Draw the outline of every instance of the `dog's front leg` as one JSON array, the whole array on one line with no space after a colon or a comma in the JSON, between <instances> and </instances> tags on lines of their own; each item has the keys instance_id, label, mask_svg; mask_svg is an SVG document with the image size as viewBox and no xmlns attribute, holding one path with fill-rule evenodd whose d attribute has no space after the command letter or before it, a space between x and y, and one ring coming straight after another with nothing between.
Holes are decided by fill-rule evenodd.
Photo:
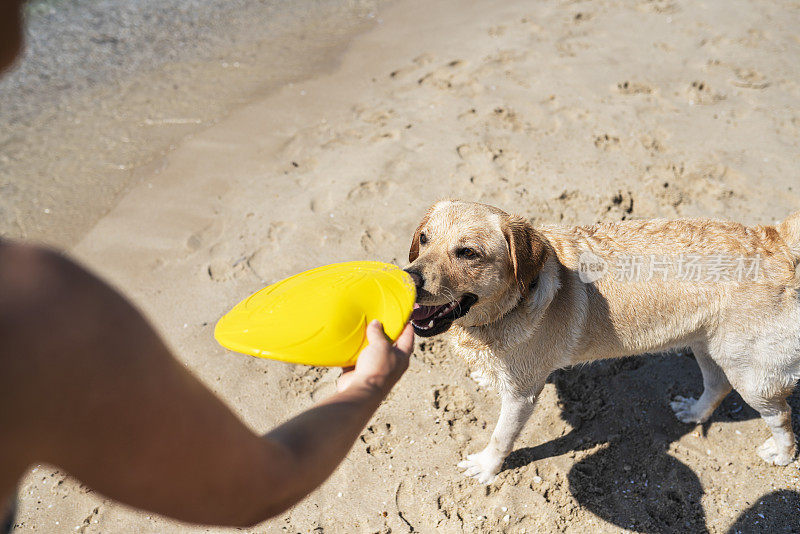
<instances>
[{"instance_id":1,"label":"dog's front leg","mask_svg":"<svg viewBox=\"0 0 800 534\"><path fill-rule=\"evenodd\" d=\"M502 403L499 419L488 444L484 450L478 453L470 455L458 465L466 475L474 478L484 484L489 484L493 482L500 470L505 458L512 450L513 444L533 411L535 400L542 388L543 384L529 394L505 391L500 394Z\"/></svg>"}]
</instances>

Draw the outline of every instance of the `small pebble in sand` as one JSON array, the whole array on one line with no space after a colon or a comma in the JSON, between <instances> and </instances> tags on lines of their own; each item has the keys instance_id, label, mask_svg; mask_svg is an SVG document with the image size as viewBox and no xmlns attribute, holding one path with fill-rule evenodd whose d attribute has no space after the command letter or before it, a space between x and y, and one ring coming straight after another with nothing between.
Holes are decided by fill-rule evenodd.
<instances>
[{"instance_id":1,"label":"small pebble in sand","mask_svg":"<svg viewBox=\"0 0 800 534\"><path fill-rule=\"evenodd\" d=\"M533 482L537 484L541 483L542 482L542 478L539 476L534 476L533 478Z\"/></svg>"}]
</instances>

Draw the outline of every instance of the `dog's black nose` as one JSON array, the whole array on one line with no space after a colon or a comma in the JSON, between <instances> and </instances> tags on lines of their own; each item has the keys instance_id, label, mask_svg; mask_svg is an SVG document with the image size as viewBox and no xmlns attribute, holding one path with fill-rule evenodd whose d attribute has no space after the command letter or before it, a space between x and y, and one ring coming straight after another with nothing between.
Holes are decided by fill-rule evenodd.
<instances>
[{"instance_id":1,"label":"dog's black nose","mask_svg":"<svg viewBox=\"0 0 800 534\"><path fill-rule=\"evenodd\" d=\"M415 270L405 269L405 270L411 277L415 285L418 290L424 286L424 279L421 273Z\"/></svg>"}]
</instances>

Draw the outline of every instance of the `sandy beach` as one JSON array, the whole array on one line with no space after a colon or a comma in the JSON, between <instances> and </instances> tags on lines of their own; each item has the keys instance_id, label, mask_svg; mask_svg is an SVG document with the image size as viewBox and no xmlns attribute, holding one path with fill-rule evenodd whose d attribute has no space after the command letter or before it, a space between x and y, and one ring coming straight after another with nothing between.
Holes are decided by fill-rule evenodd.
<instances>
[{"instance_id":1,"label":"sandy beach","mask_svg":"<svg viewBox=\"0 0 800 534\"><path fill-rule=\"evenodd\" d=\"M287 13L263 38L254 22L275 12L241 1L243 29L235 41L210 41L200 56L177 55L152 68L109 71L103 81L76 88L61 100L40 94L45 111L16 96L13 119L0 132L0 233L57 245L133 298L185 364L256 431L262 432L331 393L339 370L288 365L226 352L211 337L216 320L242 298L269 283L316 265L370 258L404 265L413 231L429 204L445 196L489 203L540 223L581 224L635 218L705 216L769 224L800 208L800 6L795 2L627 0L474 2L397 0L391 2L326 4L323 18ZM343 464L321 488L295 508L249 532L648 532L800 532L800 466L767 467L754 450L769 434L757 413L732 392L707 424L695 427L677 422L668 404L674 395L696 396L702 389L700 373L690 352L641 356L555 372L497 481L488 488L462 476L455 464L487 441L500 408L496 393L477 386L441 336L418 341L409 370L370 423ZM37 465L20 484L17 532L222 532L132 511L86 488L59 470ZM794 433L800 434L800 390L792 395ZM0 88L4 97L29 82L20 75ZM216 35L223 35L229 20L221 16Z\"/></svg>"}]
</instances>

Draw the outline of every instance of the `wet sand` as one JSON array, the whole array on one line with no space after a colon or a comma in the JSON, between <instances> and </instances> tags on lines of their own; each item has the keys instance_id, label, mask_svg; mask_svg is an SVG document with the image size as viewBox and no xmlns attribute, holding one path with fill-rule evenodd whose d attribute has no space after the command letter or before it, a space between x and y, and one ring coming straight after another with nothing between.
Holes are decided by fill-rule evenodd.
<instances>
[{"instance_id":1,"label":"wet sand","mask_svg":"<svg viewBox=\"0 0 800 534\"><path fill-rule=\"evenodd\" d=\"M75 0L39 0L28 6L27 46L22 60L0 83L0 234L69 248L136 183L143 167L155 165L183 139L211 126L233 110L280 87L331 70L352 36L374 25L379 0L307 0L300 2L237 0L136 0Z\"/></svg>"}]
</instances>

